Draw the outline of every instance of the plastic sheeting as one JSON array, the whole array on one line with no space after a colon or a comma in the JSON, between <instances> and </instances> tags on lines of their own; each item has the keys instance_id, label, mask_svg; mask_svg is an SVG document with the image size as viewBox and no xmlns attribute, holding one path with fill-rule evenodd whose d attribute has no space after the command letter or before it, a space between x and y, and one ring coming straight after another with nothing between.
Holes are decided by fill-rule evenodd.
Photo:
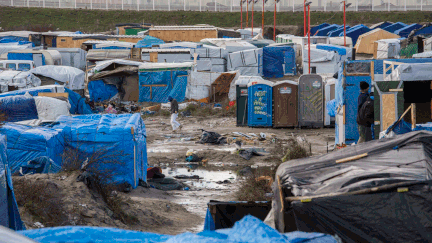
<instances>
[{"instance_id":1,"label":"plastic sheeting","mask_svg":"<svg viewBox=\"0 0 432 243\"><path fill-rule=\"evenodd\" d=\"M356 43L359 36L367 32L371 31L372 30L363 25L358 25L360 26L355 26L350 29L350 30L346 32L346 36L350 37L352 40L354 47ZM344 35L343 31L340 35L340 36L344 36Z\"/></svg>"},{"instance_id":2,"label":"plastic sheeting","mask_svg":"<svg viewBox=\"0 0 432 243\"><path fill-rule=\"evenodd\" d=\"M415 58L432 58L432 51L427 51L429 52L424 52L415 54L411 57Z\"/></svg>"},{"instance_id":3,"label":"plastic sheeting","mask_svg":"<svg viewBox=\"0 0 432 243\"><path fill-rule=\"evenodd\" d=\"M34 74L43 76L51 78L58 81L66 86L69 90L83 90L85 87L84 82L85 74L82 70L72 67L53 65L44 65L46 66L41 66L30 70L29 72Z\"/></svg>"},{"instance_id":4,"label":"plastic sheeting","mask_svg":"<svg viewBox=\"0 0 432 243\"><path fill-rule=\"evenodd\" d=\"M93 113L89 105L85 102L86 100L86 98L73 91L66 88L65 90L69 95L68 99L71 107L69 111L72 114L91 114Z\"/></svg>"},{"instance_id":5,"label":"plastic sheeting","mask_svg":"<svg viewBox=\"0 0 432 243\"><path fill-rule=\"evenodd\" d=\"M124 65L127 66L139 66L143 64L142 62L133 61L120 59L112 59L114 60L101 61L96 63L96 65L90 72L91 74L103 71L106 68L114 64L115 64L118 66Z\"/></svg>"},{"instance_id":6,"label":"plastic sheeting","mask_svg":"<svg viewBox=\"0 0 432 243\"><path fill-rule=\"evenodd\" d=\"M191 78L190 82L187 83L185 98L187 99L198 100L206 98L209 98L211 93L211 85L221 74L222 73L210 72L198 72L195 71L191 72Z\"/></svg>"},{"instance_id":7,"label":"plastic sheeting","mask_svg":"<svg viewBox=\"0 0 432 243\"><path fill-rule=\"evenodd\" d=\"M77 151L82 161L98 153L103 152L97 163L89 164L88 168L92 171L96 170L104 175L109 174L106 179L106 183L118 185L126 183L130 185L135 189L138 185L140 180L146 181L147 166L146 132L145 125L139 114L126 114L116 115L112 114L98 115L87 115L70 117L66 116L59 117L52 129L55 130L62 130L64 134L66 145Z\"/></svg>"},{"instance_id":8,"label":"plastic sheeting","mask_svg":"<svg viewBox=\"0 0 432 243\"><path fill-rule=\"evenodd\" d=\"M90 81L88 84L88 88L90 99L90 101L101 102L108 100L115 96L118 92L118 90L116 86L115 85L107 84L101 80L93 80L95 81Z\"/></svg>"},{"instance_id":9,"label":"plastic sheeting","mask_svg":"<svg viewBox=\"0 0 432 243\"><path fill-rule=\"evenodd\" d=\"M14 174L21 166L26 165L28 161L35 159L39 157L46 156L53 160L57 167L61 167L62 161L61 155L64 149L64 138L61 130L57 130L41 127L33 127L8 123L0 127L0 133L6 135L8 140L7 149L8 147L7 154L9 163L9 167Z\"/></svg>"},{"instance_id":10,"label":"plastic sheeting","mask_svg":"<svg viewBox=\"0 0 432 243\"><path fill-rule=\"evenodd\" d=\"M27 120L38 119L38 114L35 101L33 98L22 95L16 96L0 97L0 112L4 117L5 121L14 122L22 121Z\"/></svg>"},{"instance_id":11,"label":"plastic sheeting","mask_svg":"<svg viewBox=\"0 0 432 243\"><path fill-rule=\"evenodd\" d=\"M169 43L161 44L160 43L159 48L164 49L178 49L183 48L190 49L194 49L203 47L203 44L199 43L191 42L172 42L174 43Z\"/></svg>"},{"instance_id":12,"label":"plastic sheeting","mask_svg":"<svg viewBox=\"0 0 432 243\"><path fill-rule=\"evenodd\" d=\"M385 81L401 81L399 80L408 81L419 81L430 80L432 76L432 63L418 63L414 64L400 64L390 75L386 77Z\"/></svg>"},{"instance_id":13,"label":"plastic sheeting","mask_svg":"<svg viewBox=\"0 0 432 243\"><path fill-rule=\"evenodd\" d=\"M83 70L85 70L86 66L86 58L87 52L80 48L48 48L48 50L55 50L59 52L60 53L62 62L61 62L63 66L68 66L77 68Z\"/></svg>"},{"instance_id":14,"label":"plastic sheeting","mask_svg":"<svg viewBox=\"0 0 432 243\"><path fill-rule=\"evenodd\" d=\"M352 58L352 48L342 47L344 46L332 45L323 45L319 44L321 45L316 45L316 49L318 49L330 51L335 51L339 54L339 58L340 57L338 61L341 62L339 61L351 60Z\"/></svg>"},{"instance_id":15,"label":"plastic sheeting","mask_svg":"<svg viewBox=\"0 0 432 243\"><path fill-rule=\"evenodd\" d=\"M344 26L342 26L332 31L328 32L328 36L331 37L336 37L340 36L340 34L344 32ZM347 25L345 28L345 31L349 31L351 28L351 27Z\"/></svg>"},{"instance_id":16,"label":"plastic sheeting","mask_svg":"<svg viewBox=\"0 0 432 243\"><path fill-rule=\"evenodd\" d=\"M191 49L191 59L193 59L195 52L198 56L197 65L197 70L199 71L226 72L227 60L229 52L223 48L215 47L204 44L202 48ZM210 69L209 67L210 64Z\"/></svg>"},{"instance_id":17,"label":"plastic sheeting","mask_svg":"<svg viewBox=\"0 0 432 243\"><path fill-rule=\"evenodd\" d=\"M315 35L315 33L319 30L328 26L330 26L330 24L326 23L322 23L322 24L315 26L311 28L311 35Z\"/></svg>"},{"instance_id":18,"label":"plastic sheeting","mask_svg":"<svg viewBox=\"0 0 432 243\"><path fill-rule=\"evenodd\" d=\"M227 68L228 71L233 71L238 70L240 73L240 75L251 76L263 76L263 49L259 49L249 50L237 52L230 53L228 57L228 61Z\"/></svg>"},{"instance_id":19,"label":"plastic sheeting","mask_svg":"<svg viewBox=\"0 0 432 243\"><path fill-rule=\"evenodd\" d=\"M296 75L295 49L291 46L268 46L263 48L263 73L264 77L269 78L280 78L287 74L292 75Z\"/></svg>"},{"instance_id":20,"label":"plastic sheeting","mask_svg":"<svg viewBox=\"0 0 432 243\"><path fill-rule=\"evenodd\" d=\"M337 72L338 68L338 63L340 59L339 55L334 51L329 51L318 49L312 49L312 47L310 51L311 65L311 69L315 68L317 74L324 74L333 73ZM308 50L304 48L303 55L303 68L305 73L307 73L309 63L308 62Z\"/></svg>"},{"instance_id":21,"label":"plastic sheeting","mask_svg":"<svg viewBox=\"0 0 432 243\"><path fill-rule=\"evenodd\" d=\"M428 241L432 232L429 226L431 221L428 215L431 210L432 197L430 190L432 174L430 168L432 161L431 146L432 132L427 131L417 131L387 139L375 140L338 150L328 154L301 159L291 160L280 165L277 170L276 175L280 180L285 193L290 196L321 197L309 199L306 204L298 199L284 207L290 209L282 212L279 196L279 188L275 182L272 187L275 197L275 219L279 230L288 231L295 230L316 231L333 235L337 235L345 242L417 242ZM396 183L408 183L380 191L375 190L361 195L347 195L331 196L330 193L344 193L390 185ZM367 156L342 163L334 163L338 160L364 154L366 152ZM391 227L379 227L390 222L394 222ZM285 224L281 222L284 216Z\"/></svg>"},{"instance_id":22,"label":"plastic sheeting","mask_svg":"<svg viewBox=\"0 0 432 243\"><path fill-rule=\"evenodd\" d=\"M401 22L397 22L397 23L392 24L382 29L387 31L393 33L395 33L396 30L397 32L397 30L407 26L408 25Z\"/></svg>"},{"instance_id":23,"label":"plastic sheeting","mask_svg":"<svg viewBox=\"0 0 432 243\"><path fill-rule=\"evenodd\" d=\"M0 46L0 55L6 53L10 52L8 51L21 50L26 49L30 49L32 48L32 44L21 44L18 42L14 42L10 43L1 43Z\"/></svg>"},{"instance_id":24,"label":"plastic sheeting","mask_svg":"<svg viewBox=\"0 0 432 243\"><path fill-rule=\"evenodd\" d=\"M139 102L151 102L164 103L168 102L168 97L171 96L179 102L183 102L185 99L185 94L189 76L188 71L177 70L167 70L169 71L149 72L139 72L139 83L140 87Z\"/></svg>"},{"instance_id":25,"label":"plastic sheeting","mask_svg":"<svg viewBox=\"0 0 432 243\"><path fill-rule=\"evenodd\" d=\"M152 47L154 45L164 44L165 42L162 40L158 38L150 36L144 36L144 38L142 40L138 41L136 45L134 46L137 48L145 48Z\"/></svg>"},{"instance_id":26,"label":"plastic sheeting","mask_svg":"<svg viewBox=\"0 0 432 243\"><path fill-rule=\"evenodd\" d=\"M312 34L315 36L327 36L329 32L335 30L339 28L340 26L336 24L332 24L332 25L322 28L315 33Z\"/></svg>"},{"instance_id":27,"label":"plastic sheeting","mask_svg":"<svg viewBox=\"0 0 432 243\"><path fill-rule=\"evenodd\" d=\"M2 71L4 72L0 72L0 89L1 93L9 91L8 86L13 86L19 89L23 89L27 88L36 87L41 85L41 80L35 76L31 73L26 71L23 72L19 71Z\"/></svg>"},{"instance_id":28,"label":"plastic sheeting","mask_svg":"<svg viewBox=\"0 0 432 243\"><path fill-rule=\"evenodd\" d=\"M55 98L38 96L32 97L35 101L39 120L46 121L55 121L59 116L63 115L70 116L69 110L71 105L67 102Z\"/></svg>"},{"instance_id":29,"label":"plastic sheeting","mask_svg":"<svg viewBox=\"0 0 432 243\"><path fill-rule=\"evenodd\" d=\"M320 233L293 232L285 234L280 233L253 216L248 215L236 223L233 228L214 231L204 231L196 234L190 233L185 233L174 236L143 232L125 230L110 228L86 227L79 226L75 227L62 227L39 229L23 231L17 232L23 235L42 243L55 242L69 242L82 243L93 242L97 243L132 242L148 242L156 243L160 242L173 243L185 242L192 243L219 243L223 242L230 243L250 242L269 243L287 242L298 243L336 243L336 240L331 236Z\"/></svg>"},{"instance_id":30,"label":"plastic sheeting","mask_svg":"<svg viewBox=\"0 0 432 243\"><path fill-rule=\"evenodd\" d=\"M6 137L0 133L0 226L8 227L13 230L25 230L25 226L21 220L20 215L18 210L18 206L16 201L13 188L11 172L8 166L7 149Z\"/></svg>"},{"instance_id":31,"label":"plastic sheeting","mask_svg":"<svg viewBox=\"0 0 432 243\"><path fill-rule=\"evenodd\" d=\"M418 29L422 27L422 25L416 24L413 24L406 26L395 31L394 33L400 35L398 36L405 37L406 39L411 32L412 31Z\"/></svg>"}]
</instances>

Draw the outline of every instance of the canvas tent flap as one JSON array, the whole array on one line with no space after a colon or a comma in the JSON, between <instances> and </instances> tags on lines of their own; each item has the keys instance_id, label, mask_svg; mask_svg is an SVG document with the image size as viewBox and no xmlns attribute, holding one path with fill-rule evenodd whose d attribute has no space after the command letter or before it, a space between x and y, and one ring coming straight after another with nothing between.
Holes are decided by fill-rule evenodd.
<instances>
[{"instance_id":1,"label":"canvas tent flap","mask_svg":"<svg viewBox=\"0 0 432 243\"><path fill-rule=\"evenodd\" d=\"M85 74L83 71L73 67L62 66L52 65L47 65L43 66L37 67L28 71L34 74L43 76L51 78L56 80L64 84L68 88L72 90L80 90L84 89L84 82Z\"/></svg>"}]
</instances>

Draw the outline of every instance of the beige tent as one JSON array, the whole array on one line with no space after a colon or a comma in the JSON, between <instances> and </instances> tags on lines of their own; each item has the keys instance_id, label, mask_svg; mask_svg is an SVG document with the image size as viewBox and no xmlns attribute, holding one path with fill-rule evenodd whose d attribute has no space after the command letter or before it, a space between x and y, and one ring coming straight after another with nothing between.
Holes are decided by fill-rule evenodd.
<instances>
[{"instance_id":1,"label":"beige tent","mask_svg":"<svg viewBox=\"0 0 432 243\"><path fill-rule=\"evenodd\" d=\"M379 40L386 39L395 39L400 38L400 36L378 28L377 29L370 31L359 36L359 37L355 46L356 52L356 53L373 54L374 54L374 43Z\"/></svg>"}]
</instances>

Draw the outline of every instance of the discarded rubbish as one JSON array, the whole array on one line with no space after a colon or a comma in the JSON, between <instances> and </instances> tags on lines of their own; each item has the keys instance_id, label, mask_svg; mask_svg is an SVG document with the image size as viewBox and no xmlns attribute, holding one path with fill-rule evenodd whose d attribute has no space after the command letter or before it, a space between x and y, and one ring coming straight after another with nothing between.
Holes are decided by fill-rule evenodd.
<instances>
[{"instance_id":1,"label":"discarded rubbish","mask_svg":"<svg viewBox=\"0 0 432 243\"><path fill-rule=\"evenodd\" d=\"M174 190L182 190L185 186L184 184L178 181L173 178L167 177L163 178L156 178L148 179L147 182L150 186L155 188L159 190L167 191Z\"/></svg>"},{"instance_id":2,"label":"discarded rubbish","mask_svg":"<svg viewBox=\"0 0 432 243\"><path fill-rule=\"evenodd\" d=\"M200 129L202 130L202 134L200 140L196 143L207 144L205 143L214 144L226 144L226 138L215 132L211 132Z\"/></svg>"},{"instance_id":3,"label":"discarded rubbish","mask_svg":"<svg viewBox=\"0 0 432 243\"><path fill-rule=\"evenodd\" d=\"M247 148L249 149L242 149L238 151L239 156L247 160L249 160L254 156L263 156L263 155L257 152L256 149L252 148Z\"/></svg>"}]
</instances>

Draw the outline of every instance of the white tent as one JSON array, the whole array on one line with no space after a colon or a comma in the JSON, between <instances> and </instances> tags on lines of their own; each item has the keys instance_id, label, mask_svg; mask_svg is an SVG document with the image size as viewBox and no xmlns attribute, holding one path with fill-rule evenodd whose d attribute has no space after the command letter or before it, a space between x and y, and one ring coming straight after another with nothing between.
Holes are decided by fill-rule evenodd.
<instances>
[{"instance_id":1,"label":"white tent","mask_svg":"<svg viewBox=\"0 0 432 243\"><path fill-rule=\"evenodd\" d=\"M228 57L228 62L227 67L228 71L233 71L238 70L240 73L240 75L255 76L263 76L263 50L261 47L260 49L256 49L237 52L230 53Z\"/></svg>"},{"instance_id":2,"label":"white tent","mask_svg":"<svg viewBox=\"0 0 432 243\"><path fill-rule=\"evenodd\" d=\"M414 63L410 64L401 64L392 71L392 73L385 78L385 81L420 81L431 80L432 78L432 63Z\"/></svg>"},{"instance_id":3,"label":"white tent","mask_svg":"<svg viewBox=\"0 0 432 243\"><path fill-rule=\"evenodd\" d=\"M10 70L6 71L0 72L0 89L1 93L10 91L9 90L9 86L12 86L18 89L23 89L40 86L41 84L41 80L28 71L8 71Z\"/></svg>"},{"instance_id":4,"label":"white tent","mask_svg":"<svg viewBox=\"0 0 432 243\"><path fill-rule=\"evenodd\" d=\"M221 74L222 73L214 72L202 72L192 71L191 73L191 77L190 82L187 83L185 98L188 99L198 100L210 97L211 85Z\"/></svg>"},{"instance_id":5,"label":"white tent","mask_svg":"<svg viewBox=\"0 0 432 243\"><path fill-rule=\"evenodd\" d=\"M58 81L68 88L72 90L82 90L85 88L84 81L85 77L85 73L81 70L73 67L64 66L48 65L37 67L29 71L30 72L36 75L40 75L42 76L51 78Z\"/></svg>"},{"instance_id":6,"label":"white tent","mask_svg":"<svg viewBox=\"0 0 432 243\"><path fill-rule=\"evenodd\" d=\"M228 51L223 48L205 45L201 48L191 49L191 57L193 60L195 52L198 56L197 65L197 70L200 71L222 72L226 71L227 60L228 56Z\"/></svg>"},{"instance_id":7,"label":"white tent","mask_svg":"<svg viewBox=\"0 0 432 243\"><path fill-rule=\"evenodd\" d=\"M87 52L84 50L80 48L48 48L48 50L55 50L59 52L61 56L62 64L62 65L67 66L73 67L84 70L86 66L86 58Z\"/></svg>"},{"instance_id":8,"label":"white tent","mask_svg":"<svg viewBox=\"0 0 432 243\"><path fill-rule=\"evenodd\" d=\"M311 73L321 74L334 73L338 72L338 63L340 59L339 55L333 51L328 51L317 49L310 48L310 52L311 68ZM308 49L303 49L303 72L308 74Z\"/></svg>"}]
</instances>

